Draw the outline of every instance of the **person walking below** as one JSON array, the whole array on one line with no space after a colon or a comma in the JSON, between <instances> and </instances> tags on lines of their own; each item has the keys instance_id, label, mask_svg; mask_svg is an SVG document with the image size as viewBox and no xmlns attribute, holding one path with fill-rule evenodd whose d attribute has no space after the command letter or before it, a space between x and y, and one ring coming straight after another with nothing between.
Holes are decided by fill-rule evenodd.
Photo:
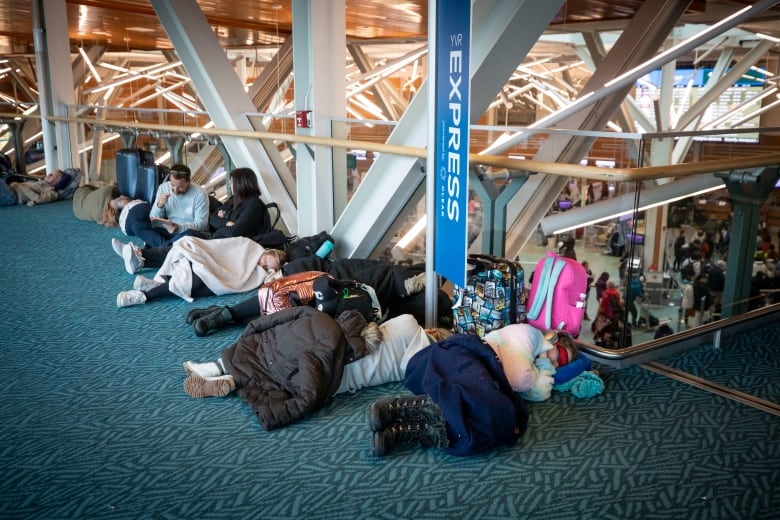
<instances>
[{"instance_id":1,"label":"person walking below","mask_svg":"<svg viewBox=\"0 0 780 520\"><path fill-rule=\"evenodd\" d=\"M588 322L590 319L587 312L589 298L594 281L594 276L592 270L590 269L589 262L586 260L581 263L585 270L587 274L586 296L585 299L585 308L586 310L583 319Z\"/></svg>"},{"instance_id":2,"label":"person walking below","mask_svg":"<svg viewBox=\"0 0 780 520\"><path fill-rule=\"evenodd\" d=\"M597 302L600 303L604 292L607 288L608 281L610 276L607 271L603 271L598 278L595 283L596 297Z\"/></svg>"},{"instance_id":3,"label":"person walking below","mask_svg":"<svg viewBox=\"0 0 780 520\"><path fill-rule=\"evenodd\" d=\"M641 301L644 297L645 293L642 281L642 277L636 276L632 276L628 284L628 287L626 304L629 320L634 328L637 326L638 313L637 300Z\"/></svg>"},{"instance_id":4,"label":"person walking below","mask_svg":"<svg viewBox=\"0 0 780 520\"><path fill-rule=\"evenodd\" d=\"M682 267L682 263L686 256L685 246L687 242L686 239L685 234L683 229L680 228L678 236L675 240L673 247L674 249L674 254L673 271L680 271Z\"/></svg>"}]
</instances>

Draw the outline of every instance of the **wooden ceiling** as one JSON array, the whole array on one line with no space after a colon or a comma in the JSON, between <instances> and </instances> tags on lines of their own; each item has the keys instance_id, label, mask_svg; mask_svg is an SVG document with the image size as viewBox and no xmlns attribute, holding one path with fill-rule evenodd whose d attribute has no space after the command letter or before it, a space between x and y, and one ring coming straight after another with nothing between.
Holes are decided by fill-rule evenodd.
<instances>
[{"instance_id":1,"label":"wooden ceiling","mask_svg":"<svg viewBox=\"0 0 780 520\"><path fill-rule=\"evenodd\" d=\"M109 55L120 61L131 52L135 61L126 66L145 66L170 59L159 52L139 52L172 50L172 46L149 0L65 0L71 53L76 54L80 48L102 47L101 64L108 67ZM263 67L292 32L292 0L196 0L224 50L243 56L251 66L250 75ZM424 45L427 34L428 0L345 0L347 41L363 43L364 51L377 62L385 58L384 52L393 54L389 60L403 54L400 50L407 42L413 46ZM37 98L32 6L43 0L0 0L0 65L6 58L6 74L0 74L0 102L35 103ZM641 8L644 0L567 0L548 29L548 33L603 31L622 28ZM692 0L684 21L699 24L713 23L757 0ZM532 61L549 59L561 63L579 61L573 45L542 38L525 58ZM780 38L780 0L776 5L751 23L757 27L751 29Z\"/></svg>"},{"instance_id":2,"label":"wooden ceiling","mask_svg":"<svg viewBox=\"0 0 780 520\"><path fill-rule=\"evenodd\" d=\"M102 45L110 51L160 50L172 48L149 0L66 0L68 15L70 39L74 50L79 46ZM278 45L292 30L291 0L198 0L198 4L217 35L224 48L257 47ZM427 35L427 0L346 0L347 38L355 40L397 39L419 39ZM0 0L0 55L34 54L31 0ZM558 26L613 22L630 19L641 5L643 0L568 0L553 23ZM733 9L749 1L693 0L690 13L704 13L710 5L731 4Z\"/></svg>"}]
</instances>

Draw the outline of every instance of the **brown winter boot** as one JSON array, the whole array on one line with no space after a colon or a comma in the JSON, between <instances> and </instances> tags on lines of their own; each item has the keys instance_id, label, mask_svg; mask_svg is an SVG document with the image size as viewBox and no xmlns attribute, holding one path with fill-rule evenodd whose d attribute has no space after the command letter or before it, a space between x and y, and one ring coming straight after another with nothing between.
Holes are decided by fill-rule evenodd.
<instances>
[{"instance_id":1,"label":"brown winter boot","mask_svg":"<svg viewBox=\"0 0 780 520\"><path fill-rule=\"evenodd\" d=\"M185 392L193 398L218 397L222 397L226 396L236 389L235 381L231 375L225 375L210 377L203 377L194 372L186 378L183 385Z\"/></svg>"}]
</instances>

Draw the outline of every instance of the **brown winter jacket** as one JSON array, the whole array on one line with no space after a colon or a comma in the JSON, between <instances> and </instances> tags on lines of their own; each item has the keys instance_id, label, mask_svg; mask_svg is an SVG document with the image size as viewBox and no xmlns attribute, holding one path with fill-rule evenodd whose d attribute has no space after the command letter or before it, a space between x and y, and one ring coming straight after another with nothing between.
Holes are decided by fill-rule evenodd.
<instances>
[{"instance_id":1,"label":"brown winter jacket","mask_svg":"<svg viewBox=\"0 0 780 520\"><path fill-rule=\"evenodd\" d=\"M302 306L282 310L256 319L249 323L235 344L222 351L222 359L226 369L234 378L241 398L250 405L264 429L271 430L290 424L318 410L338 390L345 364L368 354L368 347L359 334L367 324L363 315L356 311L345 311L336 319L311 307Z\"/></svg>"}]
</instances>

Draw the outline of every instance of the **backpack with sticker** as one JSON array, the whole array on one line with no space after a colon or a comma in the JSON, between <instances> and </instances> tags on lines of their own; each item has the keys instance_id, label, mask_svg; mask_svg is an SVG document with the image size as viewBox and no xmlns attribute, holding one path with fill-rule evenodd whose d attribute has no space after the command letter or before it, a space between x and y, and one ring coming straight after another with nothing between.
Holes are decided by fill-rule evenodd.
<instances>
[{"instance_id":1,"label":"backpack with sticker","mask_svg":"<svg viewBox=\"0 0 780 520\"><path fill-rule=\"evenodd\" d=\"M365 284L352 280L336 279L329 276L322 276L314 281L314 305L319 311L324 312L333 317L338 317L342 312L352 309L360 311L368 322L373 321L377 322L381 321L382 315L380 304L373 288Z\"/></svg>"}]
</instances>

